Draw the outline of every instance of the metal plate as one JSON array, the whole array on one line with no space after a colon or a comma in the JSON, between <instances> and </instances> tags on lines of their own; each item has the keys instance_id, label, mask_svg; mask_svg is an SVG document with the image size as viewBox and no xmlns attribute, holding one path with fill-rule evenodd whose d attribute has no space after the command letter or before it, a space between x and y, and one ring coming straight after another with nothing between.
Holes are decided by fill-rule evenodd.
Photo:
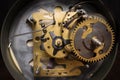
<instances>
[{"instance_id":1,"label":"metal plate","mask_svg":"<svg viewBox=\"0 0 120 80\"><path fill-rule=\"evenodd\" d=\"M38 9L42 8L52 12L55 6L61 6L66 10L71 6L82 1L78 0L33 0L35 1L29 0L18 0L10 10L7 16L3 26L1 38L1 48L3 57L6 65L8 69L12 75L16 80L34 80L32 69L29 64L29 62L32 58L33 57L32 52L32 48L27 46L27 44L26 46L27 40L32 39L32 34L30 34L13 38L10 37L12 36L23 33L30 32L32 31L29 25L27 23L26 25L26 20L32 13L37 11ZM89 69L82 75L78 77L73 77L55 78L41 78L41 80L89 80L101 80L107 73L111 67L111 66L114 61L116 53L115 52L117 49L117 47L115 47L109 56L103 61L98 62L93 64L89 64L91 65ZM112 19L111 15L108 13L107 12L103 5L98 1L86 1L82 2L84 8L86 8L89 13L96 12L98 12L104 15L109 21L113 27L114 29L114 22ZM18 62L23 72L23 74L20 73L14 65L14 64L11 59L11 58L7 49L8 46L10 41L12 41L12 47ZM109 61L110 63L107 62ZM3 44L4 42L4 46ZM86 3L88 4L85 4Z\"/></svg>"}]
</instances>

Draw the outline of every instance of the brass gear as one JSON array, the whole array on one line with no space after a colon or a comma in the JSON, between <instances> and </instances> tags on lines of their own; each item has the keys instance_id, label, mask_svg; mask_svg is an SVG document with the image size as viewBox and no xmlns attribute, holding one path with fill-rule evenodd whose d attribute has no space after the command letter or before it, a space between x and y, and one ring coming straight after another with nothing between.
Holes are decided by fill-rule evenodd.
<instances>
[{"instance_id":1,"label":"brass gear","mask_svg":"<svg viewBox=\"0 0 120 80\"><path fill-rule=\"evenodd\" d=\"M111 27L104 18L102 18L95 16L91 16L85 20L77 25L74 29L73 32L71 32L70 36L71 42L70 44L73 52L78 59L81 60L85 61L86 62L95 62L99 61L103 59L109 54L112 49L114 42L114 33Z\"/></svg>"}]
</instances>

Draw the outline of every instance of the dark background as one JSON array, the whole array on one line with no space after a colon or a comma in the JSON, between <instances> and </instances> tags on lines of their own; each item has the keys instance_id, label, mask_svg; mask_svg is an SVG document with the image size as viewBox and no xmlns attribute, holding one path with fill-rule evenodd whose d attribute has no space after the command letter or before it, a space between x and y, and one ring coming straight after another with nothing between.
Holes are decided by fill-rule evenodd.
<instances>
[{"instance_id":1,"label":"dark background","mask_svg":"<svg viewBox=\"0 0 120 80\"><path fill-rule=\"evenodd\" d=\"M120 0L102 0L106 6L107 8L108 6L108 8L112 14L116 22L118 28L119 26L120 28ZM119 70L120 66L120 61L119 63L120 59L120 48L119 46L118 52L115 63L114 64L111 70L105 79L106 80L120 80L120 68ZM0 30L2 26L2 24L7 13L9 9L14 2L15 1L17 0L0 0ZM3 62L1 54L0 55L0 80L14 80L10 74L9 73L5 66L4 62Z\"/></svg>"}]
</instances>

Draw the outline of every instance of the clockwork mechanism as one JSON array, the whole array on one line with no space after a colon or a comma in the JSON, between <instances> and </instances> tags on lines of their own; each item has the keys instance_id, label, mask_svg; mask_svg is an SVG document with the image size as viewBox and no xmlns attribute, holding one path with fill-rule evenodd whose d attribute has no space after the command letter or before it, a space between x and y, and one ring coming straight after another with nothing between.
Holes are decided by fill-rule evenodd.
<instances>
[{"instance_id":1,"label":"clockwork mechanism","mask_svg":"<svg viewBox=\"0 0 120 80\"><path fill-rule=\"evenodd\" d=\"M73 70L73 72L69 72L76 67L84 66L86 64L84 64L80 61L91 62L95 62L105 58L110 52L113 46L114 42L114 33L111 27L104 18L97 16L92 16L87 14L85 10L81 9L80 9L73 11L63 11L62 7L58 6L56 6L53 12L49 12L43 9L40 9L39 12L33 13L31 18L33 19L35 23L32 25L32 29L35 31L41 30L41 32L39 32L33 33L33 38L34 38L33 42L34 62L34 68L35 76L57 76L55 77L62 76L76 76L81 74L81 70ZM43 67L44 62L48 65L49 63L52 58L54 63L51 66L51 68L46 68L50 66ZM72 55L72 53L74 58L66 58L70 55ZM60 66L59 64L63 64L67 67L65 67L62 65ZM63 60L64 62L64 63L62 62ZM74 65L71 64L74 63ZM47 60L47 64L46 62Z\"/></svg>"},{"instance_id":2,"label":"clockwork mechanism","mask_svg":"<svg viewBox=\"0 0 120 80\"><path fill-rule=\"evenodd\" d=\"M102 6L98 6L96 0L94 1L87 2L76 0L67 1L70 3L68 4L63 1L57 0L48 0L44 1L40 0L41 1L37 0L39 2L33 2L30 7L23 8L26 10L23 10L23 15L21 11L18 16L17 13L15 19L12 23L8 21L11 25L8 26L8 28L4 27L3 28L2 43L6 43L5 46L2 45L3 49L5 49L4 52L8 53L5 59L6 62L7 60L7 64L10 62L12 66L10 70L18 70L17 72L23 75L24 75L25 80L99 80L93 77L97 75L96 73L102 73L99 71L105 71L103 70L102 70L104 65L109 59L112 60L111 55L114 55L115 47L116 33L114 24L111 17L110 17L109 13L105 12ZM7 31L9 35L5 34L5 30L9 30L11 31ZM17 80L22 80L21 78ZM7 39L3 38L7 37ZM5 40L9 41L5 42ZM97 76L101 76L103 75L99 75ZM14 74L14 73L16 72L11 73Z\"/></svg>"},{"instance_id":3,"label":"clockwork mechanism","mask_svg":"<svg viewBox=\"0 0 120 80\"><path fill-rule=\"evenodd\" d=\"M61 33L63 25L62 25L64 17L65 17L66 13L66 12L61 10L63 9L59 6L58 6L54 8L54 13L51 13L45 10L41 9L40 10L39 12L35 13L32 14L32 18L36 23L32 26L35 31L42 29L41 30L43 31L39 32L33 33L33 38L34 38L33 42L34 46L32 47L34 47L33 52L34 50L34 68L35 76L51 76L55 77L64 76L77 76L81 74L81 70L79 68L80 66L84 66L84 64L80 61L79 61L69 58L68 59L66 58L69 54L64 48L65 45L70 44L70 39L67 39L63 38ZM51 63L51 59L54 63L53 64L49 64ZM46 67L44 67L44 65L46 62ZM51 24L49 25L46 27L47 24ZM37 42L36 39L36 38L38 38Z\"/></svg>"}]
</instances>

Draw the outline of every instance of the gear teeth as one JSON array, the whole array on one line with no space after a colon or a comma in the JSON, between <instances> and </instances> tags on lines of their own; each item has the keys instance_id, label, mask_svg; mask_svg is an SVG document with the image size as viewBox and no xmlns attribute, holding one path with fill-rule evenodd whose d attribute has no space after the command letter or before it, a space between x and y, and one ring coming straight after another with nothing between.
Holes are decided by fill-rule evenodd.
<instances>
[{"instance_id":1,"label":"gear teeth","mask_svg":"<svg viewBox=\"0 0 120 80\"><path fill-rule=\"evenodd\" d=\"M112 28L108 22L107 24L107 21L102 18L95 16L89 16L88 18L84 20L77 24L77 25L72 33L70 39L71 37L71 48L74 54L78 60L80 60L91 63L97 62L101 60L103 60L111 53L115 40L114 30ZM81 27L86 23L84 22L89 22L90 21L97 22L98 21L104 24L105 26L106 24L107 29L107 31L108 29L111 34L112 38L111 42L112 41L111 45L107 53L106 52L104 56L97 57L99 58L94 58L88 59L81 56L79 55L81 54L77 53L76 49L74 47L74 36L76 32L79 28L83 28Z\"/></svg>"}]
</instances>

